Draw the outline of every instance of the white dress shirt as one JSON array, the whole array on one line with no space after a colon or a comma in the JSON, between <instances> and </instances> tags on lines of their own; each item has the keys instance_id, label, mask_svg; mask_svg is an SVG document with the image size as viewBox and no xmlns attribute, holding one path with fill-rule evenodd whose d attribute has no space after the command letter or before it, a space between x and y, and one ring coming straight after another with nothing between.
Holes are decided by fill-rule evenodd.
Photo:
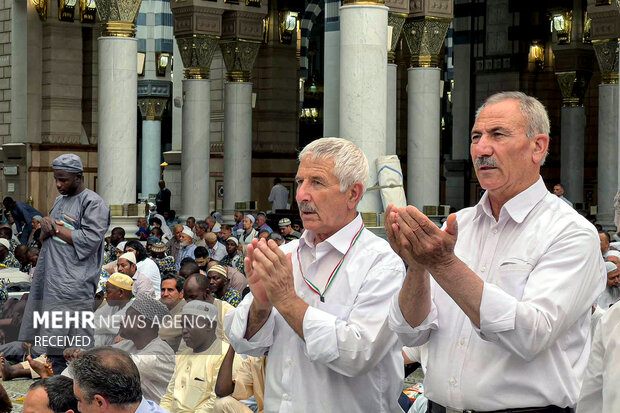
<instances>
[{"instance_id":1,"label":"white dress shirt","mask_svg":"<svg viewBox=\"0 0 620 413\"><path fill-rule=\"evenodd\" d=\"M272 212L274 212L278 209L288 209L287 207L288 203L289 193L288 189L281 184L277 184L272 187L268 200L272 205Z\"/></svg>"},{"instance_id":2,"label":"white dress shirt","mask_svg":"<svg viewBox=\"0 0 620 413\"><path fill-rule=\"evenodd\" d=\"M458 232L455 254L484 281L480 311L480 329L476 328L448 294L431 278L431 310L427 317L417 328L413 328L404 320L398 305L398 294L393 297L390 313L390 325L407 346L416 346L428 342L427 372L424 383L425 393L429 399L444 406L460 409L492 410L553 405L564 407L576 405L589 352L591 307L605 286L606 275L595 228L562 200L548 192L540 177L536 183L511 199L501 208L498 222L494 219L487 194L483 195L477 206L457 212Z\"/></svg>"},{"instance_id":3,"label":"white dress shirt","mask_svg":"<svg viewBox=\"0 0 620 413\"><path fill-rule=\"evenodd\" d=\"M305 283L299 269L298 248L304 275L322 291L329 276L349 247L351 241L362 225L362 220L359 214L354 220L325 241L315 245L313 231L305 231L301 239L281 246L283 252L292 254L294 283L297 295L309 305L303 320L304 342L274 308L265 324L249 341L244 339L252 297L249 293L236 309L225 317L225 331L237 353L260 357L270 350L266 373L265 412L400 412L397 401L402 389L404 370L401 349L395 334L390 331L387 322L390 297L401 287L405 272L402 260L394 253L386 242L365 229L348 253L323 302Z\"/></svg>"},{"instance_id":4,"label":"white dress shirt","mask_svg":"<svg viewBox=\"0 0 620 413\"><path fill-rule=\"evenodd\" d=\"M577 407L577 413L598 413L617 412L620 408L620 361L620 304L615 304L603 315L598 324L592 340L592 348L586 370L580 397Z\"/></svg>"},{"instance_id":5,"label":"white dress shirt","mask_svg":"<svg viewBox=\"0 0 620 413\"><path fill-rule=\"evenodd\" d=\"M208 252L211 259L218 261L218 262L222 260L227 254L226 248L221 242L217 241L213 248L208 248Z\"/></svg>"}]
</instances>

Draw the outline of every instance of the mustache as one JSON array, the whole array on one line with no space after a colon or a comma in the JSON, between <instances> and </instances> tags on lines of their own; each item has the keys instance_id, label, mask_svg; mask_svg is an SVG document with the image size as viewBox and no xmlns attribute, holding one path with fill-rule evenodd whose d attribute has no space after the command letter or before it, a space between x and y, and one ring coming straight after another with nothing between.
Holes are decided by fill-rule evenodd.
<instances>
[{"instance_id":1,"label":"mustache","mask_svg":"<svg viewBox=\"0 0 620 413\"><path fill-rule=\"evenodd\" d=\"M310 203L306 201L302 201L299 205L298 204L300 212L315 212L317 211L315 207L310 204Z\"/></svg>"},{"instance_id":2,"label":"mustache","mask_svg":"<svg viewBox=\"0 0 620 413\"><path fill-rule=\"evenodd\" d=\"M476 158L476 159L474 163L475 168L478 168L482 166L497 167L497 163L496 159L490 156L483 156Z\"/></svg>"}]
</instances>

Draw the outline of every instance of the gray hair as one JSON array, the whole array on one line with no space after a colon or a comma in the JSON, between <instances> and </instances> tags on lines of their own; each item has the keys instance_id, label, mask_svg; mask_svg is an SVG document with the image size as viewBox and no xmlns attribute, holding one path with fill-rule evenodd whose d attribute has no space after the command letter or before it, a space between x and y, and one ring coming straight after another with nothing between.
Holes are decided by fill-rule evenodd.
<instances>
[{"instance_id":1,"label":"gray hair","mask_svg":"<svg viewBox=\"0 0 620 413\"><path fill-rule=\"evenodd\" d=\"M111 404L121 408L128 407L142 400L142 392L139 372L130 355L124 351L113 347L96 347L85 352L76 359L70 363L70 369L75 381L82 391L86 402L90 405L97 394L104 398Z\"/></svg>"},{"instance_id":2,"label":"gray hair","mask_svg":"<svg viewBox=\"0 0 620 413\"><path fill-rule=\"evenodd\" d=\"M503 101L512 99L518 101L520 110L526 121L526 137L530 139L539 134L543 134L549 137L550 131L550 120L546 109L542 103L535 98L518 91L510 91L508 92L501 92L494 94L487 98L483 104L476 111L475 119L476 121L481 111L489 105L499 103ZM545 162L548 152L541 161L541 166Z\"/></svg>"},{"instance_id":3,"label":"gray hair","mask_svg":"<svg viewBox=\"0 0 620 413\"><path fill-rule=\"evenodd\" d=\"M203 230L207 231L208 229L208 225L206 221L202 220L198 221L197 221L195 225L199 227Z\"/></svg>"},{"instance_id":4,"label":"gray hair","mask_svg":"<svg viewBox=\"0 0 620 413\"><path fill-rule=\"evenodd\" d=\"M345 192L351 185L357 182L361 183L365 192L369 181L369 167L367 158L360 148L352 142L345 139L331 137L317 139L309 144L299 153L298 160L301 162L304 157L309 156L314 160L321 158L334 160L334 175L338 178L341 192Z\"/></svg>"}]
</instances>

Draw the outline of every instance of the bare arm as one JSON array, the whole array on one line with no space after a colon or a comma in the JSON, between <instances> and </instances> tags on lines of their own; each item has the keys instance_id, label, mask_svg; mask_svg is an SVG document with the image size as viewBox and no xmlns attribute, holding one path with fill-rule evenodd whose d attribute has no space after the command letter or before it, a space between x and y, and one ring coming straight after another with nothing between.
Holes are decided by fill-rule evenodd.
<instances>
[{"instance_id":1,"label":"bare arm","mask_svg":"<svg viewBox=\"0 0 620 413\"><path fill-rule=\"evenodd\" d=\"M430 275L426 270L414 268L410 266L407 271L407 274L399 295L399 307L406 321L413 327L417 327L425 320L429 313L431 308Z\"/></svg>"},{"instance_id":2,"label":"bare arm","mask_svg":"<svg viewBox=\"0 0 620 413\"><path fill-rule=\"evenodd\" d=\"M266 306L261 306L257 304L256 300L253 300L250 309L245 337L243 337L247 340L251 339L263 326L269 317L272 309L272 305Z\"/></svg>"},{"instance_id":3,"label":"bare arm","mask_svg":"<svg viewBox=\"0 0 620 413\"><path fill-rule=\"evenodd\" d=\"M225 397L233 393L235 384L232 378L232 371L235 352L232 346L230 346L220 368L215 386L215 392L218 397Z\"/></svg>"}]
</instances>

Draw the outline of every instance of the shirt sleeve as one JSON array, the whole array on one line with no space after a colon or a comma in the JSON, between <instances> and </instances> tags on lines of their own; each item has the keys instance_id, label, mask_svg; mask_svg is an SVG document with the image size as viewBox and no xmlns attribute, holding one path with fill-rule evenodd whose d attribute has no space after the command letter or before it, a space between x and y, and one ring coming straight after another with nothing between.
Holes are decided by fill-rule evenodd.
<instances>
[{"instance_id":1,"label":"shirt sleeve","mask_svg":"<svg viewBox=\"0 0 620 413\"><path fill-rule=\"evenodd\" d=\"M85 200L86 204L80 222L80 228L72 231L72 240L76 254L81 261L96 253L97 250L102 247L102 242L110 222L110 213L108 208L102 199L93 199L92 196Z\"/></svg>"},{"instance_id":2,"label":"shirt sleeve","mask_svg":"<svg viewBox=\"0 0 620 413\"><path fill-rule=\"evenodd\" d=\"M252 293L248 293L235 310L226 314L224 323L226 336L232 345L236 353L259 357L263 356L271 346L273 342L273 335L275 323L275 314L277 314L277 309L273 308L266 322L256 334L251 339L247 340L245 338L250 307L253 299Z\"/></svg>"},{"instance_id":3,"label":"shirt sleeve","mask_svg":"<svg viewBox=\"0 0 620 413\"><path fill-rule=\"evenodd\" d=\"M405 272L403 262L394 257L393 265L372 267L369 272L359 291L352 309L321 302L319 308L309 306L303 319L303 330L305 341L305 351L310 360L321 363L333 370L348 377L358 376L373 368L391 349L398 338L389 331L388 316L389 308L386 304L402 284Z\"/></svg>"},{"instance_id":4,"label":"shirt sleeve","mask_svg":"<svg viewBox=\"0 0 620 413\"><path fill-rule=\"evenodd\" d=\"M405 319L400 309L399 302L400 290L392 298L390 306L389 323L391 330L397 334L401 342L405 345L411 347L419 346L425 343L429 340L431 332L438 328L438 312L435 304L431 298L431 308L426 318L415 328L410 325ZM431 294L434 287L434 281L431 279Z\"/></svg>"},{"instance_id":5,"label":"shirt sleeve","mask_svg":"<svg viewBox=\"0 0 620 413\"><path fill-rule=\"evenodd\" d=\"M244 400L250 398L253 394L253 378L250 364L252 360L248 359L243 360L235 375L234 380L235 384L233 392L231 395L234 398L238 400Z\"/></svg>"},{"instance_id":6,"label":"shirt sleeve","mask_svg":"<svg viewBox=\"0 0 620 413\"><path fill-rule=\"evenodd\" d=\"M605 357L605 349L602 342L601 323L599 323L595 330L592 341L592 346L588 362L586 368L578 404L576 408L576 413L599 413L605 411L602 406L603 398L603 372L604 368L603 361Z\"/></svg>"},{"instance_id":7,"label":"shirt sleeve","mask_svg":"<svg viewBox=\"0 0 620 413\"><path fill-rule=\"evenodd\" d=\"M511 277L526 276L527 280L520 300L495 284L488 282L484 282L480 311L480 329L474 328L482 339L495 342L526 361L530 361L547 348L570 329L591 307L605 287L606 272L595 233L582 228L567 228L558 239L553 241L546 252L539 260L529 274L510 274Z\"/></svg>"}]
</instances>

